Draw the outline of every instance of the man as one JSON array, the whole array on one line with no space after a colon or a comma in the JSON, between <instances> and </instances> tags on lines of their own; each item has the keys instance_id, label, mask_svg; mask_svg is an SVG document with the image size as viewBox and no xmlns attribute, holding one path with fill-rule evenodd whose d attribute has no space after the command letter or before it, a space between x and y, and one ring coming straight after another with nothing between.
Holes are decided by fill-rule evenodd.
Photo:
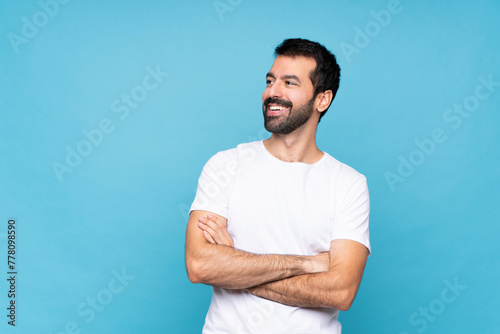
<instances>
[{"instance_id":1,"label":"man","mask_svg":"<svg viewBox=\"0 0 500 334\"><path fill-rule=\"evenodd\" d=\"M339 311L349 309L357 292L370 250L368 225L369 201L366 177L340 162L316 147L316 132L319 121L329 107L338 89L340 70L334 55L318 43L302 39L287 39L275 49L276 58L266 78L267 86L262 96L265 127L272 134L269 139L240 145L236 148L218 153L207 162L200 177L196 197L192 205L186 233L186 266L190 282L213 285L214 293L202 333L341 333L341 326L337 319Z\"/></svg>"}]
</instances>

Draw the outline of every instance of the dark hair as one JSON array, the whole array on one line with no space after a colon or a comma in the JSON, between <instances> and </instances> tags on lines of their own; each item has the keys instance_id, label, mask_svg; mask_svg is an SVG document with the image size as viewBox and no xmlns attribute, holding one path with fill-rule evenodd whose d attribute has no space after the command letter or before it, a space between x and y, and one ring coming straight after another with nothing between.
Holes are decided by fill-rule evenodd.
<instances>
[{"instance_id":1,"label":"dark hair","mask_svg":"<svg viewBox=\"0 0 500 334\"><path fill-rule=\"evenodd\" d=\"M321 44L305 39L296 38L294 39L287 39L275 48L275 56L281 55L295 58L301 56L311 58L316 61L316 68L309 76L312 82L314 89L314 98L318 94L328 90L332 90L332 102L335 97L339 87L340 77L340 68L334 55ZM320 118L324 116L329 107L321 113Z\"/></svg>"}]
</instances>

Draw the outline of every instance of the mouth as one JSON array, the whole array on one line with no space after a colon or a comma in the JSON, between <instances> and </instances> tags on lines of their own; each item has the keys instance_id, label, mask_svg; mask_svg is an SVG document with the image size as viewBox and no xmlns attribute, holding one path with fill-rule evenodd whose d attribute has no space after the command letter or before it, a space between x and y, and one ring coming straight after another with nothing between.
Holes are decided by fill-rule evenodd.
<instances>
[{"instance_id":1,"label":"mouth","mask_svg":"<svg viewBox=\"0 0 500 334\"><path fill-rule=\"evenodd\" d=\"M273 103L269 103L266 107L266 112L267 116L277 116L281 114L289 112L290 108L285 106Z\"/></svg>"},{"instance_id":2,"label":"mouth","mask_svg":"<svg viewBox=\"0 0 500 334\"><path fill-rule=\"evenodd\" d=\"M272 97L269 97L264 100L264 106L265 116L268 117L273 117L281 115L287 113L289 113L293 107L293 106L292 102L285 99Z\"/></svg>"}]
</instances>

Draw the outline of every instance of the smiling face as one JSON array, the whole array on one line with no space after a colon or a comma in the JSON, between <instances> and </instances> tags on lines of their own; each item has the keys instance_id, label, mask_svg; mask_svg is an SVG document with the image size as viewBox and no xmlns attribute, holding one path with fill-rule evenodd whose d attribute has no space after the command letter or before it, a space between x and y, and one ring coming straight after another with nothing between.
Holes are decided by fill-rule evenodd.
<instances>
[{"instance_id":1,"label":"smiling face","mask_svg":"<svg viewBox=\"0 0 500 334\"><path fill-rule=\"evenodd\" d=\"M271 69L266 76L266 80L267 86L262 95L264 120L265 120L265 127L269 132L277 134L287 134L294 131L306 123L314 113L315 107L314 88L309 76L316 66L315 60L311 58L299 57L277 56Z\"/></svg>"}]
</instances>

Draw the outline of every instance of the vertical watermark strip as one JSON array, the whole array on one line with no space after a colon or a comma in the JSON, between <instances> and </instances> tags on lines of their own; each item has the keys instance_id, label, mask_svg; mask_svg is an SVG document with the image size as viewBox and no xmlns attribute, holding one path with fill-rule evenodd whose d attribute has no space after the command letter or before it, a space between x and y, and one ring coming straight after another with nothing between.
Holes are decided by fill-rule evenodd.
<instances>
[{"instance_id":1,"label":"vertical watermark strip","mask_svg":"<svg viewBox=\"0 0 500 334\"><path fill-rule=\"evenodd\" d=\"M17 283L17 277L18 273L16 265L17 239L17 228L15 219L9 219L7 223L7 273L8 288L7 295L8 299L7 312L7 321L8 325L12 326L16 326L16 310L17 304L16 306Z\"/></svg>"}]
</instances>

